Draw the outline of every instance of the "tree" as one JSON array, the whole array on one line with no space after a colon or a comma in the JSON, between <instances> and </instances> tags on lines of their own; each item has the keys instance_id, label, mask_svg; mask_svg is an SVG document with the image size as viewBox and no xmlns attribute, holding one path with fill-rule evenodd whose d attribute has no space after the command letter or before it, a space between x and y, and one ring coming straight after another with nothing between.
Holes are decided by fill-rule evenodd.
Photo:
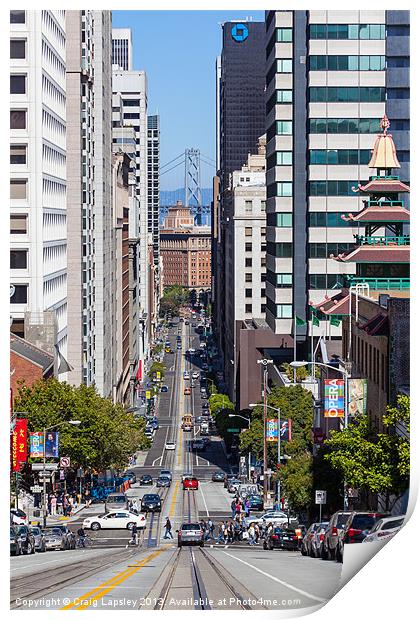
<instances>
[{"instance_id":1,"label":"tree","mask_svg":"<svg viewBox=\"0 0 420 620\"><path fill-rule=\"evenodd\" d=\"M209 398L209 405L212 416L214 416L216 426L220 435L225 441L228 447L230 447L232 438L227 429L232 427L232 423L229 414L234 412L235 410L234 404L232 403L227 395L214 392ZM239 422L240 418L238 418Z\"/></svg>"},{"instance_id":2,"label":"tree","mask_svg":"<svg viewBox=\"0 0 420 620\"><path fill-rule=\"evenodd\" d=\"M160 302L160 306L161 314L163 315L168 312L170 312L173 314L178 314L180 307L188 303L189 297L189 293L188 289L186 289L179 285L173 285L165 288Z\"/></svg>"},{"instance_id":3,"label":"tree","mask_svg":"<svg viewBox=\"0 0 420 620\"><path fill-rule=\"evenodd\" d=\"M94 386L81 385L76 387L53 378L46 381L40 380L29 387L22 382L18 390L14 405L16 410L27 412L28 430L34 432L59 424L65 420L80 420L81 424L77 427L65 423L58 428L60 455L70 456L72 467L88 467L101 471L111 467L120 468L126 466L129 458L136 450L149 448L150 444L144 433L145 421L134 419L132 413L127 413L121 404L114 404L111 400L100 397Z\"/></svg>"},{"instance_id":4,"label":"tree","mask_svg":"<svg viewBox=\"0 0 420 620\"><path fill-rule=\"evenodd\" d=\"M325 456L333 468L341 472L347 484L355 488L369 491L375 494L384 494L387 511L391 508L391 495L395 496L394 503L408 489L409 479L409 438L396 433L396 427L399 423L405 425L408 434L410 427L410 402L407 396L399 396L397 400L397 407L387 406L387 412L383 417L383 423L387 433L376 433L367 415L360 415L349 424L347 429L340 431L331 431L331 438L324 443L331 448L331 452Z\"/></svg>"},{"instance_id":5,"label":"tree","mask_svg":"<svg viewBox=\"0 0 420 620\"><path fill-rule=\"evenodd\" d=\"M166 370L166 366L161 362L154 361L151 366L149 372L149 376L153 376L155 373L157 377L157 374L159 371L161 374L161 378L163 379Z\"/></svg>"}]
</instances>

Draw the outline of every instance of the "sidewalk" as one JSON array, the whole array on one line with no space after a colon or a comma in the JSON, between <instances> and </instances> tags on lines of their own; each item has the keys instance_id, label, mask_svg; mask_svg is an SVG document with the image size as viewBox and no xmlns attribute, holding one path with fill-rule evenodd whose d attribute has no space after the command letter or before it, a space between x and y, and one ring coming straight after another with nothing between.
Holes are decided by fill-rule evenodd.
<instances>
[{"instance_id":1,"label":"sidewalk","mask_svg":"<svg viewBox=\"0 0 420 620\"><path fill-rule=\"evenodd\" d=\"M79 507L74 510L72 516L56 515L47 515L47 526L51 526L60 522L66 522L74 520L73 518L77 518L79 513L85 509L85 504L81 504ZM34 508L33 504L27 511L29 523L34 524L38 522L42 523L43 517L42 508ZM39 510L40 516L38 517L33 515L35 510Z\"/></svg>"}]
</instances>

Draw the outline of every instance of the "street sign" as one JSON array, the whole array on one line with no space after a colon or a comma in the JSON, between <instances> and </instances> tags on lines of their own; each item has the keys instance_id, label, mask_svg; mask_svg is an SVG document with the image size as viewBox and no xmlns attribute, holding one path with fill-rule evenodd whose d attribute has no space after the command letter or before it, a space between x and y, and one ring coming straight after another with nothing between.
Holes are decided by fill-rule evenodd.
<instances>
[{"instance_id":1,"label":"street sign","mask_svg":"<svg viewBox=\"0 0 420 620\"><path fill-rule=\"evenodd\" d=\"M70 457L66 457L64 456L60 458L60 467L63 468L69 468L70 466Z\"/></svg>"},{"instance_id":2,"label":"street sign","mask_svg":"<svg viewBox=\"0 0 420 620\"><path fill-rule=\"evenodd\" d=\"M44 472L39 472L38 476L40 481L46 479L50 479L52 475L53 472L46 471Z\"/></svg>"},{"instance_id":3,"label":"street sign","mask_svg":"<svg viewBox=\"0 0 420 620\"><path fill-rule=\"evenodd\" d=\"M326 502L327 492L324 490L316 490L315 493L315 504L326 504Z\"/></svg>"},{"instance_id":4,"label":"street sign","mask_svg":"<svg viewBox=\"0 0 420 620\"><path fill-rule=\"evenodd\" d=\"M229 428L228 427L227 432L232 433L239 433L240 431L240 429L238 428Z\"/></svg>"},{"instance_id":5,"label":"street sign","mask_svg":"<svg viewBox=\"0 0 420 620\"><path fill-rule=\"evenodd\" d=\"M35 493L41 493L42 491L42 487L39 485L35 485L30 487L32 492Z\"/></svg>"},{"instance_id":6,"label":"street sign","mask_svg":"<svg viewBox=\"0 0 420 620\"><path fill-rule=\"evenodd\" d=\"M58 468L58 463L46 463L45 466L45 470L50 472L52 471L56 471ZM31 465L32 471L43 471L44 469L44 464L42 463L34 463Z\"/></svg>"}]
</instances>

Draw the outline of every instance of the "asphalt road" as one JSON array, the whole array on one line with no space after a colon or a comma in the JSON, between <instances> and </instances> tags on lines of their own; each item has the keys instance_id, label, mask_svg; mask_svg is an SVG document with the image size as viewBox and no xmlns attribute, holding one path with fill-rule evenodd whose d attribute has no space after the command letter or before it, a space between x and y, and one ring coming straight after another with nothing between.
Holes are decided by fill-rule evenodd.
<instances>
[{"instance_id":1,"label":"asphalt road","mask_svg":"<svg viewBox=\"0 0 420 620\"><path fill-rule=\"evenodd\" d=\"M199 338L191 327L182 325L182 351L177 351L175 340L177 328L171 330L171 344L175 354L164 358L169 370L164 378L170 392L160 394L158 406L159 427L143 467L133 467L138 478L148 472L156 479L161 468L172 469L173 481L170 489L158 489L164 500L162 514L147 515L147 526L141 537L141 545L136 548L129 546L130 532L123 530L111 530L92 533L95 540L92 548L11 558L11 605L16 609L215 609L219 610L309 608L315 610L330 598L339 586L342 565L304 557L297 553L281 551L264 551L260 546L250 547L244 543L218 546L212 543L203 548L176 548L176 530L183 521L193 521L211 516L215 521L229 517L231 497L220 483L211 482L211 472L220 468L230 471L221 439L213 434L208 449L198 456L191 449L191 438L199 432L197 428L191 433L181 431L181 418L185 413L199 414L201 410L200 386L198 381L191 396L184 395L184 369L195 369L184 352L190 347L199 348ZM195 474L201 482L198 491L182 491L181 476L186 470ZM99 504L86 509L69 521L69 527L75 531L85 516L104 511L104 506ZM175 540L163 538L162 524L167 516L171 519ZM139 498L156 488L135 484L129 494ZM176 441L175 451L165 451L166 440Z\"/></svg>"}]
</instances>

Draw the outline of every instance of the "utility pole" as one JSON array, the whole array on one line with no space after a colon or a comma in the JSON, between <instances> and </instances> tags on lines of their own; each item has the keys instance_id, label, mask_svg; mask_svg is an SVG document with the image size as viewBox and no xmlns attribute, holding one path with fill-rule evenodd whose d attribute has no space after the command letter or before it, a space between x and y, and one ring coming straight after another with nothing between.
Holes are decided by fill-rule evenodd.
<instances>
[{"instance_id":1,"label":"utility pole","mask_svg":"<svg viewBox=\"0 0 420 620\"><path fill-rule=\"evenodd\" d=\"M267 502L268 485L267 472L267 452L266 431L267 409L267 398L268 376L268 370L267 368L268 364L272 364L274 360L270 360L265 358L257 361L257 363L263 365L263 495L264 509Z\"/></svg>"}]
</instances>

